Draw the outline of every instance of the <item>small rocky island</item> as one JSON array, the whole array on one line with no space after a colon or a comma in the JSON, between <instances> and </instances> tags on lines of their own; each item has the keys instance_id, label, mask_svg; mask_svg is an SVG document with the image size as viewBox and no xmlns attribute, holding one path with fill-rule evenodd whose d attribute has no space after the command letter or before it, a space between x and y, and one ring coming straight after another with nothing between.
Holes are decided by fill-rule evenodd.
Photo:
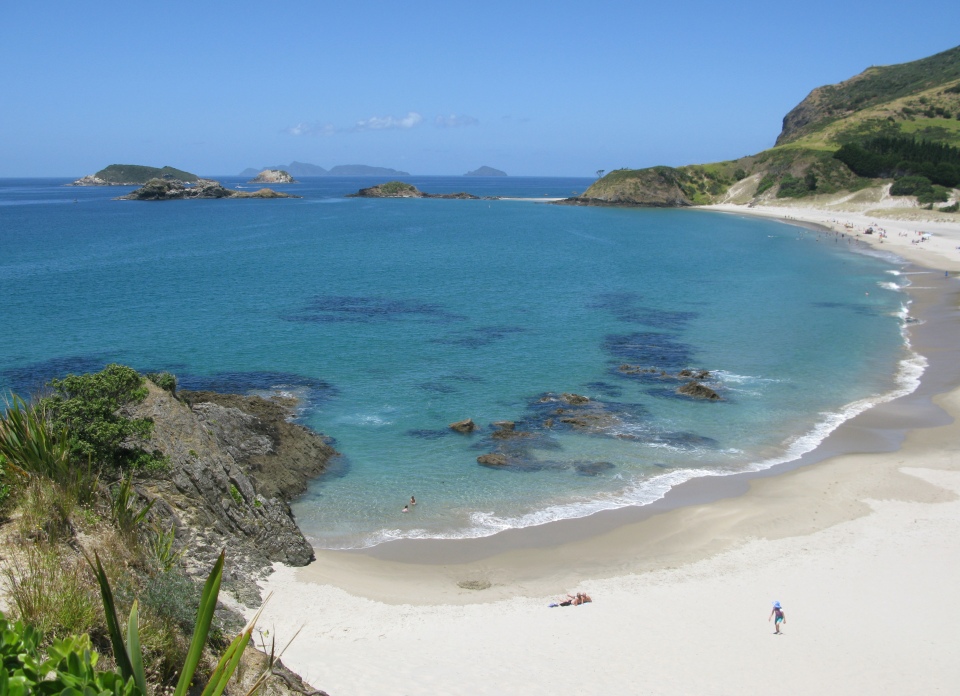
<instances>
[{"instance_id":1,"label":"small rocky island","mask_svg":"<svg viewBox=\"0 0 960 696\"><path fill-rule=\"evenodd\" d=\"M69 186L119 186L142 185L153 179L174 179L184 182L192 183L198 181L199 177L195 174L167 166L161 168L139 165L112 164L95 173L80 178L69 184Z\"/></svg>"},{"instance_id":2,"label":"small rocky island","mask_svg":"<svg viewBox=\"0 0 960 696\"><path fill-rule=\"evenodd\" d=\"M401 181L392 181L371 187L361 189L356 193L347 195L346 197L379 198L431 198L454 199L469 199L480 200L478 196L464 192L444 194L434 194L423 192L412 185Z\"/></svg>"},{"instance_id":3,"label":"small rocky island","mask_svg":"<svg viewBox=\"0 0 960 696\"><path fill-rule=\"evenodd\" d=\"M297 183L293 177L287 171L278 169L265 169L258 174L255 178L251 179L248 183L257 183L280 184Z\"/></svg>"},{"instance_id":4,"label":"small rocky island","mask_svg":"<svg viewBox=\"0 0 960 696\"><path fill-rule=\"evenodd\" d=\"M484 165L475 170L465 173L464 176L486 177L487 176L499 176L503 177L507 176L506 172L495 168Z\"/></svg>"},{"instance_id":5,"label":"small rocky island","mask_svg":"<svg viewBox=\"0 0 960 696\"><path fill-rule=\"evenodd\" d=\"M191 199L258 198L301 198L299 196L278 192L268 188L264 188L254 192L239 191L225 188L217 181L206 179L198 179L194 185L188 185L184 182L176 179L159 179L152 179L140 188L126 195L117 197L113 200L132 200L149 201Z\"/></svg>"}]
</instances>

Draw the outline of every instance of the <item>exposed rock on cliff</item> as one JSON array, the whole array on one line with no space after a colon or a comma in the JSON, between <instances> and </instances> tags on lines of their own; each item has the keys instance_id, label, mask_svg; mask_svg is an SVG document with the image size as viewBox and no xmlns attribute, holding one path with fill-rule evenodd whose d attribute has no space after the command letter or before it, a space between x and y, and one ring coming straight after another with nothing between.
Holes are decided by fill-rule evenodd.
<instances>
[{"instance_id":1,"label":"exposed rock on cliff","mask_svg":"<svg viewBox=\"0 0 960 696\"><path fill-rule=\"evenodd\" d=\"M267 183L276 184L297 183L291 175L286 171L278 169L265 169L258 174L255 178L251 179L248 183Z\"/></svg>"},{"instance_id":2,"label":"exposed rock on cliff","mask_svg":"<svg viewBox=\"0 0 960 696\"><path fill-rule=\"evenodd\" d=\"M146 201L192 199L243 198L299 198L300 196L277 192L267 188L253 192L239 191L225 188L219 182L200 178L194 186L186 186L183 181L163 179L151 179L142 187L126 195L118 197L114 200L141 200Z\"/></svg>"},{"instance_id":3,"label":"exposed rock on cliff","mask_svg":"<svg viewBox=\"0 0 960 696\"><path fill-rule=\"evenodd\" d=\"M356 193L347 195L346 197L389 198L431 198L454 199L478 199L480 197L464 192L445 194L434 194L422 192L413 185L398 181L393 181L382 184L361 189Z\"/></svg>"},{"instance_id":4,"label":"exposed rock on cliff","mask_svg":"<svg viewBox=\"0 0 960 696\"><path fill-rule=\"evenodd\" d=\"M181 392L179 399L151 384L146 400L132 408L131 417L152 419L154 426L149 447L158 450L169 459L170 471L137 484L143 494L156 501L153 510L165 527L174 524L178 541L190 550L184 556L190 574L204 575L221 549L226 547L232 559L224 585L244 604L255 606L261 600L256 582L276 560L299 567L313 560L313 550L295 523L287 500L305 489L308 481L322 471L336 452L322 437L303 427L286 421L290 414L281 404L256 397L212 394L208 392Z\"/></svg>"}]
</instances>

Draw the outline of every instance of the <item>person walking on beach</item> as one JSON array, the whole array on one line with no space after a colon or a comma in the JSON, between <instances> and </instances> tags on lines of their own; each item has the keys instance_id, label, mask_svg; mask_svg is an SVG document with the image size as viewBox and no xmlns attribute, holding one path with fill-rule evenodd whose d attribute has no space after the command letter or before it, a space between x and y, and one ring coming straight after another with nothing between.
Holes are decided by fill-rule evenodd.
<instances>
[{"instance_id":1,"label":"person walking on beach","mask_svg":"<svg viewBox=\"0 0 960 696\"><path fill-rule=\"evenodd\" d=\"M781 634L780 625L785 622L785 614L779 601L775 601L768 621L773 619L775 624L775 634Z\"/></svg>"}]
</instances>

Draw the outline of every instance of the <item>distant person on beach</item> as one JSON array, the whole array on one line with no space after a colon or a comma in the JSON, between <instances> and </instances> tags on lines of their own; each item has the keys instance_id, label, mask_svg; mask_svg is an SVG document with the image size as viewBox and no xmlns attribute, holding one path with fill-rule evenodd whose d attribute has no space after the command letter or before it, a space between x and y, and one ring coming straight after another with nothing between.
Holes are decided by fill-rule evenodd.
<instances>
[{"instance_id":1,"label":"distant person on beach","mask_svg":"<svg viewBox=\"0 0 960 696\"><path fill-rule=\"evenodd\" d=\"M408 506L405 505L402 510L402 511L400 512L405 513L409 512Z\"/></svg>"},{"instance_id":2,"label":"distant person on beach","mask_svg":"<svg viewBox=\"0 0 960 696\"><path fill-rule=\"evenodd\" d=\"M775 601L770 615L767 621L773 619L775 624L775 634L781 634L780 625L785 622L785 614L779 601Z\"/></svg>"},{"instance_id":3,"label":"distant person on beach","mask_svg":"<svg viewBox=\"0 0 960 696\"><path fill-rule=\"evenodd\" d=\"M411 495L409 506L415 506L416 504L415 496Z\"/></svg>"}]
</instances>

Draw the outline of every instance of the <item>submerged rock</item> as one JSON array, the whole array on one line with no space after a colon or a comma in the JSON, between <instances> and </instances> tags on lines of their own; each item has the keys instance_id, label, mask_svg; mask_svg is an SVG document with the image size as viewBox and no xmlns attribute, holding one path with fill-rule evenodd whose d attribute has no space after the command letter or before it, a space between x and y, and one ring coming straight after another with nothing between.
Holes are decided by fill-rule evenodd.
<instances>
[{"instance_id":1,"label":"submerged rock","mask_svg":"<svg viewBox=\"0 0 960 696\"><path fill-rule=\"evenodd\" d=\"M501 467L507 465L508 461L506 456L501 453L489 453L477 457L477 462L482 465L487 466Z\"/></svg>"}]
</instances>

